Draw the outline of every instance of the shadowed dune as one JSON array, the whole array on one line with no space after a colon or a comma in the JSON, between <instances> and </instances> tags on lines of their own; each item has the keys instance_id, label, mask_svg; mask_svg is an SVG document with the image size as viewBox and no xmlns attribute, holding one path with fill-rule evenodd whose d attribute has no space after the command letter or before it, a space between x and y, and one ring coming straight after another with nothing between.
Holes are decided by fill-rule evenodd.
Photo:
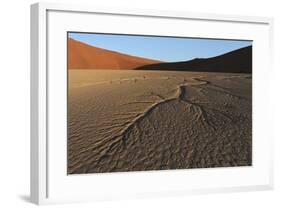
<instances>
[{"instance_id":1,"label":"shadowed dune","mask_svg":"<svg viewBox=\"0 0 281 208\"><path fill-rule=\"evenodd\" d=\"M86 44L75 40L68 37L68 69L126 69L133 69L141 66L150 64L161 63L160 61L143 58L124 54L92 46Z\"/></svg>"},{"instance_id":2,"label":"shadowed dune","mask_svg":"<svg viewBox=\"0 0 281 208\"><path fill-rule=\"evenodd\" d=\"M136 68L138 70L156 70L179 71L183 71L206 72L217 72L240 73L252 73L252 46L248 46L222 55L210 58L202 59L203 58L198 58L188 61L179 62L161 63L151 64L143 66Z\"/></svg>"}]
</instances>

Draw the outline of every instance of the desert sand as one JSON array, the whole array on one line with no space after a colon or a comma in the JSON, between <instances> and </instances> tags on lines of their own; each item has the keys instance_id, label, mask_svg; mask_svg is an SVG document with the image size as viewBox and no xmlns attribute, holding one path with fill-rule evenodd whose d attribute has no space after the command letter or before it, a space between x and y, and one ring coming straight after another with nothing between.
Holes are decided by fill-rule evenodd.
<instances>
[{"instance_id":1,"label":"desert sand","mask_svg":"<svg viewBox=\"0 0 281 208\"><path fill-rule=\"evenodd\" d=\"M125 70L85 70L80 68L69 70L68 109L68 174L93 173L175 169L246 166L252 165L252 79L251 74L235 73L160 71Z\"/></svg>"},{"instance_id":2,"label":"desert sand","mask_svg":"<svg viewBox=\"0 0 281 208\"><path fill-rule=\"evenodd\" d=\"M110 69L123 70L137 68L148 64L152 64L161 63L160 61L139 57L133 56L127 54L123 54L118 52L92 46L78 41L70 38L68 38L68 69L98 69L103 70Z\"/></svg>"}]
</instances>

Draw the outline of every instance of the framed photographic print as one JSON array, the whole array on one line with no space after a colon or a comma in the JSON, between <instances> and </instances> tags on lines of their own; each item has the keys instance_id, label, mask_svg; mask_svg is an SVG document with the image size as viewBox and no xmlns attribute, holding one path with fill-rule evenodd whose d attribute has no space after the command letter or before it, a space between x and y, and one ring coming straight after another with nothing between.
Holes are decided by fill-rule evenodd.
<instances>
[{"instance_id":1,"label":"framed photographic print","mask_svg":"<svg viewBox=\"0 0 281 208\"><path fill-rule=\"evenodd\" d=\"M31 201L38 204L106 200L123 198L163 196L201 193L262 190L271 189L273 185L272 168L272 139L268 131L272 116L268 112L268 90L271 66L272 18L232 16L181 12L102 8L87 6L38 3L31 6Z\"/></svg>"}]
</instances>

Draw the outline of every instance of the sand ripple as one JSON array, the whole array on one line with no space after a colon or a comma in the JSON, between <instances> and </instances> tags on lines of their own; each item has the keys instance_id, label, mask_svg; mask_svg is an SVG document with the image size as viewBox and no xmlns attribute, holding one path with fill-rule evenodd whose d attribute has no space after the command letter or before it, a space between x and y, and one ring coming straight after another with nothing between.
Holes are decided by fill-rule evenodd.
<instances>
[{"instance_id":1,"label":"sand ripple","mask_svg":"<svg viewBox=\"0 0 281 208\"><path fill-rule=\"evenodd\" d=\"M252 159L251 145L252 140L251 79L250 75L213 73L171 72L114 71L102 73L112 73L106 75L94 70L90 72L81 70L76 71L70 73L83 73L77 81L75 74L70 74L70 81L68 121L68 173L92 173L126 171L158 170L167 169L197 168L243 166L251 165ZM92 85L85 85L84 82L93 83Z\"/></svg>"}]
</instances>

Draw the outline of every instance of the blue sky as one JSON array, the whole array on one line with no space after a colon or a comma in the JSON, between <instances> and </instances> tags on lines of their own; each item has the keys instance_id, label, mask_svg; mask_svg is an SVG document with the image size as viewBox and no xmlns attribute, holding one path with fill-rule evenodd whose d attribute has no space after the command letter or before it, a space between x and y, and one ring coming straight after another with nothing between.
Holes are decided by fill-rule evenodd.
<instances>
[{"instance_id":1,"label":"blue sky","mask_svg":"<svg viewBox=\"0 0 281 208\"><path fill-rule=\"evenodd\" d=\"M252 41L229 40L207 39L185 38L164 37L150 36L126 35L99 34L89 33L69 33L69 37L87 44L98 47L123 53L131 55L137 56L169 62L190 60L196 58L206 58L215 56L223 54L233 50L252 45Z\"/></svg>"}]
</instances>

